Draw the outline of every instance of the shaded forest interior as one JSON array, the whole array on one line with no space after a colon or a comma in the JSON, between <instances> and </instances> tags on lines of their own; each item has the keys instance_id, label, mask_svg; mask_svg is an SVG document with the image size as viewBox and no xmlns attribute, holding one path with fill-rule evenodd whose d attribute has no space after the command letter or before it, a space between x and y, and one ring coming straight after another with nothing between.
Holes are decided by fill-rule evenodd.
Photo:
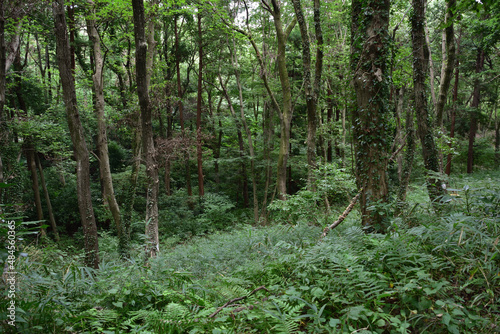
<instances>
[{"instance_id":1,"label":"shaded forest interior","mask_svg":"<svg viewBox=\"0 0 500 334\"><path fill-rule=\"evenodd\" d=\"M498 331L499 280L500 116L498 109L500 74L500 3L494 0L209 1L3 0L0 7L0 241L8 243L8 220L17 222L16 270L27 273L24 284L40 287L31 292L18 292L24 308L17 324L22 333L41 333L50 326L52 332L105 333L140 332L141 325L151 333L215 332L330 333L417 333L428 328L433 332ZM71 299L58 320L40 304L28 304L46 292L66 294L89 290L99 305ZM349 286L349 271L360 290L342 290L325 278L332 274ZM126 264L128 275L145 284L126 286L116 268ZM161 271L170 276L157 295L152 294ZM194 291L195 284L213 284L211 292ZM9 252L2 248L0 258L7 273ZM49 284L40 277L61 275L61 282ZM235 258L233 253L250 253L248 261ZM110 283L88 287L108 275ZM191 257L198 244L205 257ZM381 267L357 259L364 254ZM61 257L60 266L50 261L53 256ZM330 259L328 253L349 254ZM408 259L397 257L397 246ZM392 260L401 270L389 269ZM214 270L203 267L212 260ZM66 286L70 273L74 286ZM122 289L113 291L112 280ZM232 243L248 243L245 249Z\"/></svg>"}]
</instances>

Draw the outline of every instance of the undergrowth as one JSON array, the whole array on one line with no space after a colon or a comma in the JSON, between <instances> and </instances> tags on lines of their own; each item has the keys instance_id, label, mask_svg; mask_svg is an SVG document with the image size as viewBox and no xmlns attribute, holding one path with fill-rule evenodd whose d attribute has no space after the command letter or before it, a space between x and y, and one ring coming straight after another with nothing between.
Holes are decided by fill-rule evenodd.
<instances>
[{"instance_id":1,"label":"undergrowth","mask_svg":"<svg viewBox=\"0 0 500 334\"><path fill-rule=\"evenodd\" d=\"M13 331L1 317L3 332L36 333L493 333L500 332L500 259L499 254L500 218L499 214L500 192L486 179L473 188L467 180L455 181L456 190L443 199L442 210L437 214L430 212L427 206L410 204L405 212L392 220L390 232L386 234L367 234L361 229L355 212L341 225L320 241L321 228L299 220L296 224L261 227L242 225L231 232L216 232L206 236L193 238L182 244L169 245L160 256L146 264L142 262L140 252L126 262L116 259L114 247L116 240L109 234L101 236L107 246L101 248L102 266L97 271L81 266L82 259L51 245L44 247L27 246L24 251L28 256L18 260L17 330ZM0 307L5 310L6 304L3 297Z\"/></svg>"}]
</instances>

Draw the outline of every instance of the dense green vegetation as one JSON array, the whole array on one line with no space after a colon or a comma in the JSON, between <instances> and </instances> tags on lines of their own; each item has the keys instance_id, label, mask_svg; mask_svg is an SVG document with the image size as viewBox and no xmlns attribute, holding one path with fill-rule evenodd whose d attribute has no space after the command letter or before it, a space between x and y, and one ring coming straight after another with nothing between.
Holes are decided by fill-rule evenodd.
<instances>
[{"instance_id":1,"label":"dense green vegetation","mask_svg":"<svg viewBox=\"0 0 500 334\"><path fill-rule=\"evenodd\" d=\"M116 333L410 333L500 333L500 115L498 111L500 75L500 2L495 0L184 0L2 0L0 12L0 333Z\"/></svg>"},{"instance_id":2,"label":"dense green vegetation","mask_svg":"<svg viewBox=\"0 0 500 334\"><path fill-rule=\"evenodd\" d=\"M118 260L117 238L104 231L100 233L101 247L101 267L96 270L83 266L80 248L69 244L57 245L52 242L26 243L23 251L29 255L20 259L16 267L20 274L18 301L20 309L18 327L20 333L294 333L425 333L493 333L499 330L500 261L498 257L500 228L500 191L492 181L499 178L498 172L474 177L457 177L450 180L458 195L448 197L439 215L433 213L422 185L413 183L407 206L392 222L388 234L365 234L359 225L359 214L353 212L343 223L320 242L321 227L308 224L308 212L295 216L289 223L258 228L241 222L233 223L231 231L217 232L181 243L176 237L163 240L165 251L145 265L142 259L142 242L137 234L134 255L126 262Z\"/></svg>"}]
</instances>

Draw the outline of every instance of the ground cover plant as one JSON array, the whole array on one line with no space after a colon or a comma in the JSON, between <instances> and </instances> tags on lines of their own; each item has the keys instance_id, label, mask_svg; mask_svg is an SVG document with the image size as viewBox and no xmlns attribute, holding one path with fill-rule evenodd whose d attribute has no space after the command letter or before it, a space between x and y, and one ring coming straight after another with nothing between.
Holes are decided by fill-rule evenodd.
<instances>
[{"instance_id":1,"label":"ground cover plant","mask_svg":"<svg viewBox=\"0 0 500 334\"><path fill-rule=\"evenodd\" d=\"M355 211L338 227L320 241L322 227L300 219L292 224L275 224L268 226L237 225L230 231L219 231L180 243L170 242L168 250L145 264L138 245L137 253L127 261L118 259L116 236L101 234L101 265L97 271L82 265L83 255L50 243L42 245L27 244L23 251L27 256L17 261L17 271L21 274L18 284L18 332L23 333L355 333L492 333L500 332L500 260L498 256L500 233L500 192L489 177L456 178L449 182L455 186L443 200L443 207L439 214L434 214L429 203L412 202L412 198L419 200L423 185L413 184L414 190L410 195L408 208L392 220L387 234L366 233L359 225L359 214ZM9 332L9 327L3 325L4 332Z\"/></svg>"}]
</instances>

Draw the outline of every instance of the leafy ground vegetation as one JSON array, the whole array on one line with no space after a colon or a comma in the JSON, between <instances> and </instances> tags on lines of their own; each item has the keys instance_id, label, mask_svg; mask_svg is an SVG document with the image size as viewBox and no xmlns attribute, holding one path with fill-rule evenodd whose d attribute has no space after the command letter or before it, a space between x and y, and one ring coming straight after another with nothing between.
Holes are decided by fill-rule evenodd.
<instances>
[{"instance_id":1,"label":"leafy ground vegetation","mask_svg":"<svg viewBox=\"0 0 500 334\"><path fill-rule=\"evenodd\" d=\"M391 226L387 234L365 233L359 224L359 212L353 211L342 224L320 241L322 229L319 222L311 222L311 217L323 214L303 210L283 221L288 208L280 207L274 224L258 227L239 222L226 231L218 231L189 239L174 237L163 240L164 252L144 265L140 234L134 256L126 261L119 259L116 237L108 233L101 233L101 265L99 271L83 266L83 254L70 245L57 247L50 242L39 244L27 241L18 262L17 332L22 333L449 333L500 333L500 261L499 252L500 230L498 172L470 177L457 177L451 180L448 195L444 197L438 213L425 201L425 185L413 184L406 206L390 222ZM289 201L290 205L309 200L308 193L299 193ZM12 333L2 312L3 333ZM0 303L1 310L7 307L4 297Z\"/></svg>"}]
</instances>

